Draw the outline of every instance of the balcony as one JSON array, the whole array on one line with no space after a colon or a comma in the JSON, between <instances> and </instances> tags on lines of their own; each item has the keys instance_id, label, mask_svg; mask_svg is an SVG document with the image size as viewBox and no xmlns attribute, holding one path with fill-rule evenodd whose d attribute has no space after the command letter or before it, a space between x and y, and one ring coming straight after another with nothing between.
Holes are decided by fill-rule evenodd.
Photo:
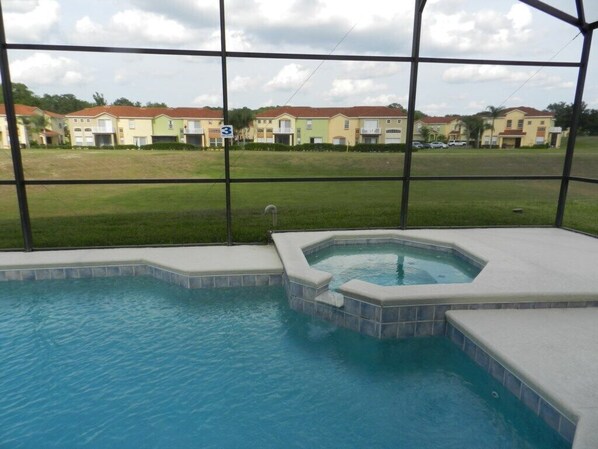
<instances>
[{"instance_id":1,"label":"balcony","mask_svg":"<svg viewBox=\"0 0 598 449\"><path fill-rule=\"evenodd\" d=\"M381 129L379 128L361 128L360 130L360 134L363 135L380 135L381 133Z\"/></svg>"},{"instance_id":2,"label":"balcony","mask_svg":"<svg viewBox=\"0 0 598 449\"><path fill-rule=\"evenodd\" d=\"M204 129L200 127L185 127L184 130L184 134L189 135L193 135L204 134Z\"/></svg>"},{"instance_id":3,"label":"balcony","mask_svg":"<svg viewBox=\"0 0 598 449\"><path fill-rule=\"evenodd\" d=\"M550 127L549 129L548 127L548 132L551 133L562 133L562 127Z\"/></svg>"},{"instance_id":4,"label":"balcony","mask_svg":"<svg viewBox=\"0 0 598 449\"><path fill-rule=\"evenodd\" d=\"M97 134L112 134L116 132L112 126L103 126L101 127L93 127L92 129L92 133Z\"/></svg>"},{"instance_id":5,"label":"balcony","mask_svg":"<svg viewBox=\"0 0 598 449\"><path fill-rule=\"evenodd\" d=\"M281 128L274 128L273 133L276 134L293 134L294 132L294 128L290 127L285 127Z\"/></svg>"}]
</instances>

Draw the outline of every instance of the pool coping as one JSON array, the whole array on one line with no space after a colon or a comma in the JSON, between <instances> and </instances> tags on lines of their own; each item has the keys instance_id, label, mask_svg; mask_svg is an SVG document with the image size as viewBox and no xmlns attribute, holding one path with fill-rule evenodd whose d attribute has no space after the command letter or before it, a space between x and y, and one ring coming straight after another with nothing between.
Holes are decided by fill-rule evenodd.
<instances>
[{"instance_id":1,"label":"pool coping","mask_svg":"<svg viewBox=\"0 0 598 449\"><path fill-rule=\"evenodd\" d=\"M584 259L591 266L593 254L598 254L598 240L560 229L508 229L410 230L332 231L273 234L273 239L283 264L288 281L316 291L316 296L326 291L332 275L312 268L307 263L304 252L319 246L327 246L330 240L365 242L376 240L399 240L416 244L453 248L486 265L472 283L398 286L381 286L358 280L352 280L339 287L338 292L346 297L380 306L397 306L411 304L438 304L455 303L476 304L504 302L549 302L598 301L598 279L598 271L592 267L590 272L577 272L559 262L563 257L571 259L577 268ZM558 238L566 241L552 248L550 243ZM588 249L587 240L594 242L593 249ZM513 241L521 244L508 244Z\"/></svg>"},{"instance_id":2,"label":"pool coping","mask_svg":"<svg viewBox=\"0 0 598 449\"><path fill-rule=\"evenodd\" d=\"M598 392L598 356L589 359L581 357L595 354L595 343L598 339L598 327L594 325L598 317L598 310L564 309L554 310L529 310L523 311L505 310L447 311L447 337L531 410L568 441L573 442L572 449L593 449L598 447ZM580 326L584 328L581 336L576 339L568 338L573 330L580 333Z\"/></svg>"},{"instance_id":3,"label":"pool coping","mask_svg":"<svg viewBox=\"0 0 598 449\"><path fill-rule=\"evenodd\" d=\"M274 247L270 246L233 246L229 247L132 248L26 252L0 252L0 281L21 280L73 279L127 276L149 276L187 288L204 288L281 285L283 268Z\"/></svg>"}]
</instances>

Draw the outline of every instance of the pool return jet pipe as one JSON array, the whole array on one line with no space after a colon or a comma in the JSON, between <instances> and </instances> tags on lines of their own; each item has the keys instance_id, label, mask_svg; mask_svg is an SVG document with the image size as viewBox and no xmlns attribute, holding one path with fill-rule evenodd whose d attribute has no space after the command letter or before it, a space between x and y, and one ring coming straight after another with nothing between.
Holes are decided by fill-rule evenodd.
<instances>
[{"instance_id":1,"label":"pool return jet pipe","mask_svg":"<svg viewBox=\"0 0 598 449\"><path fill-rule=\"evenodd\" d=\"M277 224L277 206L273 205L274 204L270 204L265 207L264 211L264 215L271 213L272 215L272 229L276 228Z\"/></svg>"}]
</instances>

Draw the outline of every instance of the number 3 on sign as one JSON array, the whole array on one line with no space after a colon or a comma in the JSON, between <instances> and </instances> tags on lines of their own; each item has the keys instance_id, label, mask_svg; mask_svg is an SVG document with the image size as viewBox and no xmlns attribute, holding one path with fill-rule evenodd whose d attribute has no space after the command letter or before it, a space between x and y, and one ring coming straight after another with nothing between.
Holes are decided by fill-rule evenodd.
<instances>
[{"instance_id":1,"label":"number 3 on sign","mask_svg":"<svg viewBox=\"0 0 598 449\"><path fill-rule=\"evenodd\" d=\"M232 138L234 137L233 130L233 126L231 125L223 125L225 126L221 126L221 137L224 138Z\"/></svg>"}]
</instances>

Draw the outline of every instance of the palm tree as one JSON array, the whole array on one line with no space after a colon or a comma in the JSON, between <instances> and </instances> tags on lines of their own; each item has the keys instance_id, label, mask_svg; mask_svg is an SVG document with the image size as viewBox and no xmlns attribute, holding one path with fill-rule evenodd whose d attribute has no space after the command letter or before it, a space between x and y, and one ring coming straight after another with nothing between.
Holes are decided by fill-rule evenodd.
<instances>
[{"instance_id":1,"label":"palm tree","mask_svg":"<svg viewBox=\"0 0 598 449\"><path fill-rule=\"evenodd\" d=\"M484 123L483 117L479 115L474 115L470 116L465 116L461 117L461 122L467 130L468 140L474 139L474 147L477 148L479 147L479 142L482 134L484 130L489 129L490 125Z\"/></svg>"},{"instance_id":2,"label":"palm tree","mask_svg":"<svg viewBox=\"0 0 598 449\"><path fill-rule=\"evenodd\" d=\"M45 131L49 124L49 120L47 116L43 114L34 114L30 116L23 116L19 117L19 118L25 129L25 146L29 148L30 140L30 136L36 136L45 135ZM37 140L34 141L38 144Z\"/></svg>"},{"instance_id":3,"label":"palm tree","mask_svg":"<svg viewBox=\"0 0 598 449\"><path fill-rule=\"evenodd\" d=\"M490 127L491 134L490 139L490 148L494 147L493 146L493 139L494 125L496 118L497 118L502 114L505 109L504 107L500 106L496 107L491 105L487 106L486 110L490 113L492 120Z\"/></svg>"}]
</instances>

